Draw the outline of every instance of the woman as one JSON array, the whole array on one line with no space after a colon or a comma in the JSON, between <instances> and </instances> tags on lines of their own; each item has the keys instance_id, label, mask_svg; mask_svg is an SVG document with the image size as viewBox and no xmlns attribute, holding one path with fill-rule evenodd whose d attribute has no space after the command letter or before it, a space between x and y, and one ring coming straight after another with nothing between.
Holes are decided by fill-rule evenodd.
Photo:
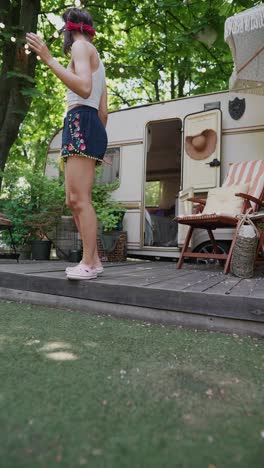
<instances>
[{"instance_id":1,"label":"woman","mask_svg":"<svg viewBox=\"0 0 264 468\"><path fill-rule=\"evenodd\" d=\"M68 108L64 123L61 155L65 163L66 204L71 210L83 244L83 257L81 263L74 267L66 269L66 274L69 279L93 279L104 271L98 255L96 240L97 234L97 221L91 197L96 162L102 161L107 145L107 137L105 129L107 121L107 94L105 80L105 70L97 51L92 43L95 32L91 16L84 10L73 8L66 11L62 17L65 22L64 37L64 53L71 53L71 61L66 69L54 59L45 43L34 33L27 33L27 41L29 46L51 70L68 88L67 93Z\"/></svg>"}]
</instances>

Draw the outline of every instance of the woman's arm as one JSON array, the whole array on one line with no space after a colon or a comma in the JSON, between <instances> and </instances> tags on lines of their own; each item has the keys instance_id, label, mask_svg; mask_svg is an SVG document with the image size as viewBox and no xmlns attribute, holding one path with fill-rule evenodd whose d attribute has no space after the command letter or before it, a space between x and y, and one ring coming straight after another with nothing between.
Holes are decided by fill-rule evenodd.
<instances>
[{"instance_id":1,"label":"woman's arm","mask_svg":"<svg viewBox=\"0 0 264 468\"><path fill-rule=\"evenodd\" d=\"M53 58L48 48L38 35L29 32L26 37L29 46L51 70L67 87L80 96L85 99L90 96L92 87L92 78L90 62L91 61L92 49L89 44L79 40L75 41L72 46L72 61L73 59L75 73L72 72L66 69L58 62Z\"/></svg>"},{"instance_id":2,"label":"woman's arm","mask_svg":"<svg viewBox=\"0 0 264 468\"><path fill-rule=\"evenodd\" d=\"M103 92L103 93L101 97L99 106L98 115L104 126L105 128L107 124L108 114L107 95L107 90L106 85Z\"/></svg>"}]
</instances>

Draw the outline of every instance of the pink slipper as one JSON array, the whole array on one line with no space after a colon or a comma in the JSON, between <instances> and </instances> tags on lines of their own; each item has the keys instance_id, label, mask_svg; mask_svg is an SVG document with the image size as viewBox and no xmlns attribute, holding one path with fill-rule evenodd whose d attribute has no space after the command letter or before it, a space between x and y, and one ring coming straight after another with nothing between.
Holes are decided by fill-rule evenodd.
<instances>
[{"instance_id":1,"label":"pink slipper","mask_svg":"<svg viewBox=\"0 0 264 468\"><path fill-rule=\"evenodd\" d=\"M80 262L80 263L76 265L73 267L66 267L65 271L66 275L68 273L75 268L77 267L75 266L79 266L82 262Z\"/></svg>"},{"instance_id":2,"label":"pink slipper","mask_svg":"<svg viewBox=\"0 0 264 468\"><path fill-rule=\"evenodd\" d=\"M73 266L69 272L67 272L67 277L68 279L77 280L88 280L96 278L97 276L96 270L89 267L89 266L82 263L81 263L75 267L74 268Z\"/></svg>"},{"instance_id":3,"label":"pink slipper","mask_svg":"<svg viewBox=\"0 0 264 468\"><path fill-rule=\"evenodd\" d=\"M96 270L97 275L99 275L103 274L104 270L103 266L97 266L99 267L94 267L95 272Z\"/></svg>"},{"instance_id":4,"label":"pink slipper","mask_svg":"<svg viewBox=\"0 0 264 468\"><path fill-rule=\"evenodd\" d=\"M98 275L99 275L103 274L104 270L103 266L97 266L99 267L94 267L93 270L95 270L97 274ZM76 266L74 267L67 267L65 271L66 275L71 272L74 268L76 268ZM83 263L81 261L77 266L78 266Z\"/></svg>"}]
</instances>

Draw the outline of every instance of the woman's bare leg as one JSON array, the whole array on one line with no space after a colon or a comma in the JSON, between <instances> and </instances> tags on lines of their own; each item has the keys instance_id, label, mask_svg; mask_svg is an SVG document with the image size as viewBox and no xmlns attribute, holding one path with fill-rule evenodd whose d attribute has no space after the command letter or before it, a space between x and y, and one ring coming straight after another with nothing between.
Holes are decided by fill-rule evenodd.
<instances>
[{"instance_id":1,"label":"woman's bare leg","mask_svg":"<svg viewBox=\"0 0 264 468\"><path fill-rule=\"evenodd\" d=\"M94 178L95 164L95 160L79 156L72 156L67 159L65 167L66 201L72 212L83 243L83 255L82 262L92 267L101 263L97 251L97 221L95 212L92 203L91 195Z\"/></svg>"}]
</instances>

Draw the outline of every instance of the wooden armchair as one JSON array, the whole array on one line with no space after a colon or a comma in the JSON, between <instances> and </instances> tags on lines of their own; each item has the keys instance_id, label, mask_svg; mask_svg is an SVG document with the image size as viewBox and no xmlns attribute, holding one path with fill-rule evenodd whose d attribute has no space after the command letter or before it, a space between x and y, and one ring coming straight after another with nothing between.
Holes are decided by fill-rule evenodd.
<instances>
[{"instance_id":1,"label":"wooden armchair","mask_svg":"<svg viewBox=\"0 0 264 468\"><path fill-rule=\"evenodd\" d=\"M239 220L239 215L250 210L251 213L257 213L264 204L263 200L264 196L264 160L257 160L253 161L248 161L237 163L230 165L227 176L222 186L223 190L222 193L232 193L242 201L240 208L237 204L237 212L232 213L228 213L229 206L226 204L226 214L224 209L222 213L209 208L207 200L193 198L187 199L198 205L195 214L184 216L178 216L176 219L178 223L188 225L189 229L177 264L177 269L181 268L185 257L202 258L224 260L224 273L228 273L230 265L233 247L236 237L238 233L236 229L233 238L229 253L221 253L217 245L217 243L213 234L214 229L237 228ZM188 247L195 229L206 229L213 248L213 253L188 252ZM249 188L242 194L239 190L242 183Z\"/></svg>"}]
</instances>

